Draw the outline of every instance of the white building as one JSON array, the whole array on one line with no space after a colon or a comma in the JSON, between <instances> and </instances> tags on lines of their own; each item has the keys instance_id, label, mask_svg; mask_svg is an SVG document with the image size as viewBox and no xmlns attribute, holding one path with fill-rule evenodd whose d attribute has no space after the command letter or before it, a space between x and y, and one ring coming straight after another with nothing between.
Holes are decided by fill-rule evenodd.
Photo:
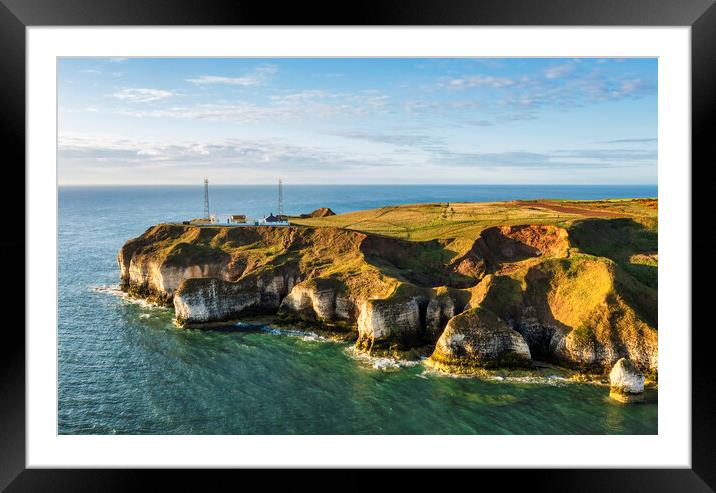
<instances>
[{"instance_id":1,"label":"white building","mask_svg":"<svg viewBox=\"0 0 716 493\"><path fill-rule=\"evenodd\" d=\"M274 226L289 226L288 220L275 216L272 213L257 222L261 225Z\"/></svg>"}]
</instances>

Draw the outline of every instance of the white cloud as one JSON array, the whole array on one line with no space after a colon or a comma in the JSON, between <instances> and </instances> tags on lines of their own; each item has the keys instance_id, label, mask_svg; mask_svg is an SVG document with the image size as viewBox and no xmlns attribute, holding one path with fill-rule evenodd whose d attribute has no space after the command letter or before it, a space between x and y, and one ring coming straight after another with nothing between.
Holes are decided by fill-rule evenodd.
<instances>
[{"instance_id":1,"label":"white cloud","mask_svg":"<svg viewBox=\"0 0 716 493\"><path fill-rule=\"evenodd\" d=\"M213 121L231 121L239 123L250 123L275 117L288 118L289 114L276 114L269 108L258 106L251 103L241 102L234 104L199 104L188 106L176 106L159 109L119 109L115 111L117 114L139 118L157 118L190 119Z\"/></svg>"},{"instance_id":2,"label":"white cloud","mask_svg":"<svg viewBox=\"0 0 716 493\"><path fill-rule=\"evenodd\" d=\"M352 132L346 132L336 133L332 135L346 138L366 141L400 147L415 148L419 148L427 150L442 149L445 145L443 139L437 138L433 136L414 134L388 134L373 132L362 132L354 131Z\"/></svg>"},{"instance_id":3,"label":"white cloud","mask_svg":"<svg viewBox=\"0 0 716 493\"><path fill-rule=\"evenodd\" d=\"M603 68L585 69L578 60L571 60L566 62L549 66L535 76L499 77L481 74L469 74L442 80L430 89L447 89L451 91L464 91L469 94L469 90L480 88L495 90L496 94L491 96L482 95L485 101L475 101L478 105L497 114L495 121L510 121L536 118L535 110L546 107L569 108L579 107L592 103L638 98L654 93L656 88L654 83L642 78L606 74ZM413 110L420 110L420 106L413 106Z\"/></svg>"},{"instance_id":4,"label":"white cloud","mask_svg":"<svg viewBox=\"0 0 716 493\"><path fill-rule=\"evenodd\" d=\"M90 168L102 169L107 162L116 167L131 168L179 167L205 166L239 168L259 168L267 165L282 169L300 169L304 168L323 169L360 168L370 166L389 166L403 163L383 154L359 153L354 152L346 153L338 149L294 144L277 139L226 139L199 143L188 141L154 142L106 136L82 134L59 136L58 149L61 166L81 164Z\"/></svg>"},{"instance_id":5,"label":"white cloud","mask_svg":"<svg viewBox=\"0 0 716 493\"><path fill-rule=\"evenodd\" d=\"M448 81L449 87L463 89L467 88L486 87L501 89L514 86L521 81L518 79L503 77L498 77L478 74L476 75L467 75L459 78L455 78Z\"/></svg>"},{"instance_id":6,"label":"white cloud","mask_svg":"<svg viewBox=\"0 0 716 493\"><path fill-rule=\"evenodd\" d=\"M201 142L187 141L150 141L84 134L59 136L58 151L61 168L81 166L84 170L100 172L110 166L114 169L143 170L159 168L180 169L202 169L206 167L245 170L265 170L269 167L278 170L351 170L367 168L382 169L403 166L415 171L426 168L448 170L452 168L493 169L543 169L548 170L621 169L628 168L655 169L657 154L655 150L639 148L595 149L559 149L541 152L514 150L499 152L466 152L452 149L439 140L424 135L374 134L363 132L338 134L343 137L399 146L399 151L389 152L373 148L356 152L354 148L346 149L328 144L310 145L298 144L275 138L239 139L225 139Z\"/></svg>"},{"instance_id":7,"label":"white cloud","mask_svg":"<svg viewBox=\"0 0 716 493\"><path fill-rule=\"evenodd\" d=\"M124 76L125 73L121 71L116 71L106 72L102 70L95 68L89 68L87 69L80 70L81 73L97 75L108 75L115 78Z\"/></svg>"},{"instance_id":8,"label":"white cloud","mask_svg":"<svg viewBox=\"0 0 716 493\"><path fill-rule=\"evenodd\" d=\"M347 115L357 117L366 116L387 111L388 96L373 92L345 93L334 93L316 90L308 90L272 96L270 105L262 105L241 101L229 104L199 104L151 109L143 109L123 108L115 110L115 113L140 118L173 118L215 121L229 121L239 123L253 123L259 121L283 121L333 117Z\"/></svg>"},{"instance_id":9,"label":"white cloud","mask_svg":"<svg viewBox=\"0 0 716 493\"><path fill-rule=\"evenodd\" d=\"M127 102L134 103L152 102L162 100L176 95L174 92L165 90L146 88L127 88L118 91L112 94L113 97Z\"/></svg>"},{"instance_id":10,"label":"white cloud","mask_svg":"<svg viewBox=\"0 0 716 493\"><path fill-rule=\"evenodd\" d=\"M354 92L343 92L320 90L303 90L271 96L271 100L278 105L285 107L312 104L314 108L321 105L326 109L333 112L347 112L351 114L365 114L371 111L383 111L389 100L388 96L377 90L365 90Z\"/></svg>"},{"instance_id":11,"label":"white cloud","mask_svg":"<svg viewBox=\"0 0 716 493\"><path fill-rule=\"evenodd\" d=\"M485 153L439 152L435 154L434 162L449 166L480 168L549 169L556 170L563 169L574 170L591 168L604 169L639 167L648 167L655 168L657 157L656 151L626 148L609 150L597 149L560 149L543 152L530 152L521 150Z\"/></svg>"},{"instance_id":12,"label":"white cloud","mask_svg":"<svg viewBox=\"0 0 716 493\"><path fill-rule=\"evenodd\" d=\"M626 138L624 139L617 139L613 140L601 141L595 142L598 144L626 144L624 143L633 144L643 144L647 145L652 144L657 144L658 140L657 138Z\"/></svg>"},{"instance_id":13,"label":"white cloud","mask_svg":"<svg viewBox=\"0 0 716 493\"><path fill-rule=\"evenodd\" d=\"M570 74L575 70L576 66L579 62L578 60L574 60L563 63L549 66L544 71L544 77L550 80L557 79L561 78Z\"/></svg>"},{"instance_id":14,"label":"white cloud","mask_svg":"<svg viewBox=\"0 0 716 493\"><path fill-rule=\"evenodd\" d=\"M277 68L272 65L262 65L241 76L233 77L210 75L203 75L193 78L186 79L186 81L196 85L205 85L218 84L244 86L255 86L265 83L272 76L277 73Z\"/></svg>"},{"instance_id":15,"label":"white cloud","mask_svg":"<svg viewBox=\"0 0 716 493\"><path fill-rule=\"evenodd\" d=\"M303 91L290 92L271 96L270 99L275 102L281 104L287 104L302 103L308 101L313 101L321 99L334 99L342 96L344 93L333 92L324 90L301 90Z\"/></svg>"}]
</instances>

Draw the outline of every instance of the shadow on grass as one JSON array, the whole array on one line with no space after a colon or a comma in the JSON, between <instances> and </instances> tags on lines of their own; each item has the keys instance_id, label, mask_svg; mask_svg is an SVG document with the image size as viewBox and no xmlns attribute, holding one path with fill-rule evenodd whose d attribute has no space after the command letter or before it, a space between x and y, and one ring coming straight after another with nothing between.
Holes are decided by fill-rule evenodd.
<instances>
[{"instance_id":1,"label":"shadow on grass","mask_svg":"<svg viewBox=\"0 0 716 493\"><path fill-rule=\"evenodd\" d=\"M572 243L585 253L597 256L607 257L617 263L623 270L648 287L656 289L658 280L658 269L655 260L653 265L633 262L633 257L656 254L658 250L658 233L656 229L647 228L642 224L632 219L588 219L575 222L569 230Z\"/></svg>"}]
</instances>

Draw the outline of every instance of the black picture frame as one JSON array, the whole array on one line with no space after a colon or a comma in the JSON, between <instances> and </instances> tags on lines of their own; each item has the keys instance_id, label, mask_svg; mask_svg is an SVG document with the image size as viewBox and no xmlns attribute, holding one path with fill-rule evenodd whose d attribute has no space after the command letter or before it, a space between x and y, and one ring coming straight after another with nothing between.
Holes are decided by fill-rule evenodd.
<instances>
[{"instance_id":1,"label":"black picture frame","mask_svg":"<svg viewBox=\"0 0 716 493\"><path fill-rule=\"evenodd\" d=\"M716 140L709 132L716 113L716 0L413 0L386 0L352 4L202 0L0 0L0 122L3 129L5 188L22 195L25 171L17 164L25 160L25 28L32 26L298 25L426 25L625 26L691 26L692 109L692 230L710 219L710 200L716 190L706 171L716 155ZM485 485L494 481L536 491L663 491L716 491L716 384L710 369L712 323L697 326L697 314L709 305L709 289L696 289L698 280L714 278L713 262L701 262L692 283L692 458L692 469L660 469L479 471L479 482ZM0 491L123 491L150 484L149 479L180 481L184 488L207 483L184 471L60 470L25 469L25 338L17 323L4 326L1 348L0 398ZM0 247L7 261L5 275L15 279L5 301L12 308L20 303L17 279L24 278L18 258L31 262L25 255L25 243L16 226L14 234L0 236ZM413 471L402 483L402 487L449 487L443 473ZM350 471L341 473L342 489L369 488L375 483L366 472ZM716 243L706 234L691 237L692 259L707 258L715 251ZM271 473L272 486L280 486L277 480L294 485L304 483L305 474L294 470L285 480ZM244 470L242 484L248 485L253 478L261 483L261 471L246 479ZM213 471L212 479L216 481L232 471ZM12 203L15 210L22 199L14 198ZM6 211L11 204L5 193ZM685 286L661 289L689 289Z\"/></svg>"}]
</instances>

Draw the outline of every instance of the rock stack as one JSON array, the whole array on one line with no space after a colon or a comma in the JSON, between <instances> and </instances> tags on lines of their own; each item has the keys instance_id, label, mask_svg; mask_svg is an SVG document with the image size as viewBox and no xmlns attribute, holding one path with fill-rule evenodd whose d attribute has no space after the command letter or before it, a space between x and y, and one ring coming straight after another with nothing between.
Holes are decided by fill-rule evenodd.
<instances>
[{"instance_id":1,"label":"rock stack","mask_svg":"<svg viewBox=\"0 0 716 493\"><path fill-rule=\"evenodd\" d=\"M624 358L620 358L610 372L610 397L617 401L625 403L640 402L644 400L644 383L645 377L631 360Z\"/></svg>"}]
</instances>

